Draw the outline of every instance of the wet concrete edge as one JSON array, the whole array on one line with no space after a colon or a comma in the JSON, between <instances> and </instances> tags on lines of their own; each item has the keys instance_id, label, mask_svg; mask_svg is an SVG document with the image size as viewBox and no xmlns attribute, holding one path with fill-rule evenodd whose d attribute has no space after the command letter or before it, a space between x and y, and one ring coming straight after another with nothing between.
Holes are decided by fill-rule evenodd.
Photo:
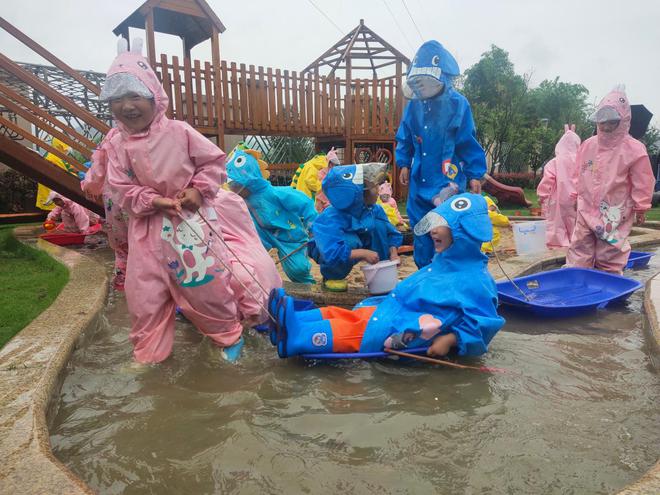
<instances>
[{"instance_id":1,"label":"wet concrete edge","mask_svg":"<svg viewBox=\"0 0 660 495\"><path fill-rule=\"evenodd\" d=\"M85 330L92 327L104 305L107 289L107 277L105 269L98 263L74 251L55 246L40 240L35 246L67 266L71 278L54 303L11 340L0 352L0 379L9 386L0 393L0 455L5 460L0 465L0 493L93 494L92 490L52 454L48 429L48 412L61 386L64 371L78 340ZM559 266L564 262L565 250L553 250L534 256L522 256L510 258L501 263L508 276L516 277ZM644 306L648 322L646 334L650 354L657 356L660 348L660 272L647 282ZM660 493L660 460L639 480L621 491L617 495L647 495ZM635 249L660 243L660 222L647 228L637 228L630 242ZM16 237L23 242L35 236L34 228L22 227L14 230ZM88 301L88 306L80 310L80 301ZM505 276L500 273L497 280Z\"/></svg>"},{"instance_id":2,"label":"wet concrete edge","mask_svg":"<svg viewBox=\"0 0 660 495\"><path fill-rule=\"evenodd\" d=\"M68 268L70 275L68 282L54 302L0 350L0 380L3 385L0 394L0 459L0 493L25 494L45 493L54 494L93 494L92 490L52 454L48 426L49 412L62 384L63 373L81 334L94 325L105 303L107 288L107 277L105 268L84 255L40 240L34 243L35 231L34 227L18 227L13 234L22 242L45 252Z\"/></svg>"}]
</instances>

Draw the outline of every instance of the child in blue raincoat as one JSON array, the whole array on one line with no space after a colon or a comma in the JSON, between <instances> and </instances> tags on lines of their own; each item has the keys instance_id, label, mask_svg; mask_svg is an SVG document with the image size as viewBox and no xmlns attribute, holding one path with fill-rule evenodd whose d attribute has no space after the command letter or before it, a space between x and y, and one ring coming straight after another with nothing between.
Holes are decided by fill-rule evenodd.
<instances>
[{"instance_id":1,"label":"child in blue raincoat","mask_svg":"<svg viewBox=\"0 0 660 495\"><path fill-rule=\"evenodd\" d=\"M308 253L319 264L326 290L347 291L346 278L355 264L362 260L373 265L381 260L398 260L398 248L402 241L402 236L390 223L382 207L376 204L379 185L386 179L386 165L381 163L335 166L329 171L322 184L323 190L331 205L318 216L312 227L313 237Z\"/></svg>"},{"instance_id":2,"label":"child in blue raincoat","mask_svg":"<svg viewBox=\"0 0 660 495\"><path fill-rule=\"evenodd\" d=\"M430 356L444 356L454 347L460 355L478 356L485 353L491 340L504 324L504 319L497 314L497 291L495 283L487 268L487 258L481 251L481 244L492 239L492 228L485 199L479 195L463 192L436 207L417 223L414 234L418 236L430 233L436 253L431 264L421 269L398 284L389 295L365 299L352 310L337 307L309 308L285 294L282 289L274 289L269 300L269 311L277 322L272 331L271 339L277 346L280 357L321 353L364 353L381 351L385 348L399 349L425 347Z\"/></svg>"},{"instance_id":3,"label":"child in blue raincoat","mask_svg":"<svg viewBox=\"0 0 660 495\"><path fill-rule=\"evenodd\" d=\"M409 185L407 212L412 228L434 207L433 199L453 182L458 186L459 192L465 191L467 187L474 193L481 193L481 178L486 174L486 159L484 151L476 139L473 119L469 104L465 97L452 88L452 81L460 73L458 65L452 55L437 41L428 41L420 47L409 69L404 87L404 95L411 100L405 108L396 136L397 144L395 156L397 165L401 169L399 179L404 186ZM420 268L431 262L434 250L430 235L414 237L414 260Z\"/></svg>"},{"instance_id":4,"label":"child in blue raincoat","mask_svg":"<svg viewBox=\"0 0 660 495\"><path fill-rule=\"evenodd\" d=\"M261 168L265 169L265 163L260 160L260 152L253 150L237 148L232 152L226 165L227 169L229 188L245 200L263 245L268 250L275 248L282 262L283 269L290 280L294 282L311 284L316 283L310 273L311 264L306 255L306 246L309 240L308 232L317 216L313 201L303 193L288 187L274 187L263 175Z\"/></svg>"}]
</instances>

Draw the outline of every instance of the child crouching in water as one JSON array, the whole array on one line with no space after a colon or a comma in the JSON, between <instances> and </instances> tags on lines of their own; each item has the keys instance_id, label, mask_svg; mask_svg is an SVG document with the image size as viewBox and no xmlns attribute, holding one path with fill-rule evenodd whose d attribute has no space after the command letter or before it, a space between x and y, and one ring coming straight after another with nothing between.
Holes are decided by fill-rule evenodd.
<instances>
[{"instance_id":1,"label":"child crouching in water","mask_svg":"<svg viewBox=\"0 0 660 495\"><path fill-rule=\"evenodd\" d=\"M163 361L171 353L174 337L175 307L179 306L187 318L205 335L224 350L222 356L231 361L237 358L243 343L242 337L241 312L231 284L231 260L222 237L223 227L215 201L219 186L225 181L225 153L185 122L167 119L168 99L155 74L135 44L137 52L121 52L111 66L100 99L109 102L118 130L105 144L108 159L107 178L110 190L129 217L128 238L130 247L127 265L125 289L132 325L129 337L134 346L134 357L138 362L153 363Z\"/></svg>"},{"instance_id":2,"label":"child crouching in water","mask_svg":"<svg viewBox=\"0 0 660 495\"><path fill-rule=\"evenodd\" d=\"M415 236L430 233L436 253L431 263L397 284L390 295L365 299L352 310L335 307L327 307L302 310L303 304L286 295L282 289L275 289L269 301L269 310L276 321L271 337L281 357L321 353L365 353L382 351L384 347L396 349L426 347L430 356L444 356L454 347L460 355L478 356L486 352L490 341L503 325L505 320L497 314L497 291L495 283L487 268L487 258L481 251L481 244L492 239L492 228L485 199L478 194L464 193L447 200L423 217L415 226Z\"/></svg>"},{"instance_id":3,"label":"child crouching in water","mask_svg":"<svg viewBox=\"0 0 660 495\"><path fill-rule=\"evenodd\" d=\"M44 204L47 205L54 204L55 208L48 214L46 222L55 223L61 221L62 223L59 230L69 233L86 233L92 225L99 223L99 216L71 200L53 191L51 191L48 195Z\"/></svg>"}]
</instances>

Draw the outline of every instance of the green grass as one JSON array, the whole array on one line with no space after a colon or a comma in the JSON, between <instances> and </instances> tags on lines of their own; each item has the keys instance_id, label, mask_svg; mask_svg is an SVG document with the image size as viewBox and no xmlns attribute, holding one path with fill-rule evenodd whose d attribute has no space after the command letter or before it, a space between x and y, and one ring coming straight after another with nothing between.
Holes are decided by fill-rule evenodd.
<instances>
[{"instance_id":1,"label":"green grass","mask_svg":"<svg viewBox=\"0 0 660 495\"><path fill-rule=\"evenodd\" d=\"M69 279L69 273L65 266L59 263L41 251L28 247L16 240L12 234L13 225L0 226L0 348L52 303Z\"/></svg>"}]
</instances>

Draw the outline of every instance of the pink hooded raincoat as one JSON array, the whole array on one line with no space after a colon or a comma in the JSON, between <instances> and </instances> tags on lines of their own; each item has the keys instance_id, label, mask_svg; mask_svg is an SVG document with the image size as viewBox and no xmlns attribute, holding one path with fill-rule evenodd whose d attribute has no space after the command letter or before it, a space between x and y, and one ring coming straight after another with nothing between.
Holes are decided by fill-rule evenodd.
<instances>
[{"instance_id":1,"label":"pink hooded raincoat","mask_svg":"<svg viewBox=\"0 0 660 495\"><path fill-rule=\"evenodd\" d=\"M128 216L121 208L116 199L112 194L107 179L107 147L110 141L119 131L113 127L92 155L92 166L87 172L81 183L81 188L85 193L96 196L102 195L105 212L104 228L107 234L110 246L114 250L115 260L115 274L125 274L128 254Z\"/></svg>"},{"instance_id":2,"label":"pink hooded raincoat","mask_svg":"<svg viewBox=\"0 0 660 495\"><path fill-rule=\"evenodd\" d=\"M168 119L165 115L168 99L155 74L144 57L136 53L126 52L117 57L108 71L109 76L123 71L138 78L154 95L155 115L148 129L133 135L119 122L117 133L107 140L108 182L113 195L129 217L128 237L130 246L125 286L132 327L129 337L134 346L134 357L141 362L160 362L170 355L174 338L175 306L179 306L185 315L200 331L223 348L237 342L242 333L241 313L236 302L241 299L232 290L230 258L223 242L219 240L204 221L208 221L218 235L224 231L221 219L214 202L220 185L226 180L225 153L185 122ZM197 213L185 212L185 221L179 217L169 218L153 206L154 198L172 198L190 186L198 189L205 202Z\"/></svg>"},{"instance_id":3,"label":"pink hooded raincoat","mask_svg":"<svg viewBox=\"0 0 660 495\"><path fill-rule=\"evenodd\" d=\"M617 128L611 133L600 133L584 141L577 153L578 179L577 220L567 258L567 265L600 269L615 273L621 273L627 261L630 250L628 239L634 220L634 213L647 211L651 206L652 193L655 181L649 158L644 145L629 135L631 116L630 104L624 91L614 90L601 101L598 108L610 107L616 111L621 119Z\"/></svg>"},{"instance_id":4,"label":"pink hooded raincoat","mask_svg":"<svg viewBox=\"0 0 660 495\"><path fill-rule=\"evenodd\" d=\"M576 220L577 190L577 176L576 155L581 142L580 137L570 128L565 125L565 132L555 147L555 157L544 166L543 177L537 188L537 194L543 210L543 214L546 220L546 243L549 248L568 247L570 243Z\"/></svg>"},{"instance_id":5,"label":"pink hooded raincoat","mask_svg":"<svg viewBox=\"0 0 660 495\"><path fill-rule=\"evenodd\" d=\"M55 198L60 198L64 203L64 207L56 206L48 215L46 219L55 222L62 220L62 231L74 233L83 233L87 232L90 226L98 223L99 216L71 200L53 191L52 190L48 197L49 204Z\"/></svg>"}]
</instances>

